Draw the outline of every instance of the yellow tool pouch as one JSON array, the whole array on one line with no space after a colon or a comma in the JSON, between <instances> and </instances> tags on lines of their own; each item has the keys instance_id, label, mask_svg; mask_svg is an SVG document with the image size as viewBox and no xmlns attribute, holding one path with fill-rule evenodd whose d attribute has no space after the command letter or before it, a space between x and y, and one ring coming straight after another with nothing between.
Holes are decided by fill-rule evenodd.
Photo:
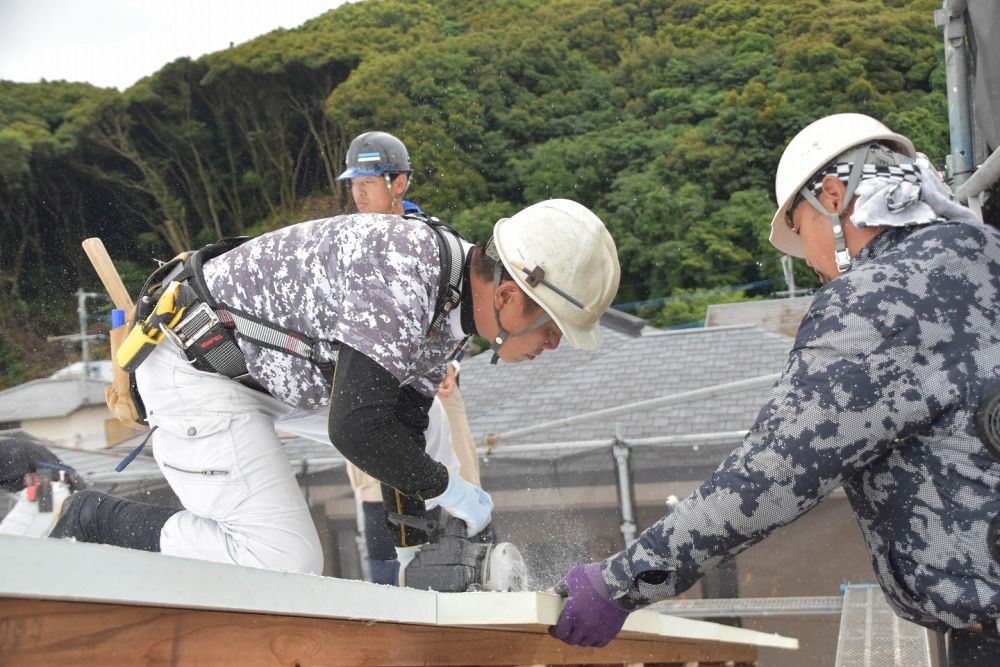
<instances>
[{"instance_id":1,"label":"yellow tool pouch","mask_svg":"<svg viewBox=\"0 0 1000 667\"><path fill-rule=\"evenodd\" d=\"M133 371L142 360L137 357L143 352L143 360L162 338L162 334L147 350L143 345L146 329L142 326L157 310L162 284L173 277L181 270L183 262L191 253L185 252L159 267L147 280L141 292L134 312L126 314L126 323L111 330L109 334L113 375L113 384L105 389L105 399L110 412L121 422L132 428L140 430L148 429L145 410L135 384Z\"/></svg>"},{"instance_id":2,"label":"yellow tool pouch","mask_svg":"<svg viewBox=\"0 0 1000 667\"><path fill-rule=\"evenodd\" d=\"M194 292L177 281L172 281L161 293L152 312L145 319L136 322L115 354L117 363L125 372L132 373L164 338L166 331L172 329L183 318L188 303L194 300Z\"/></svg>"},{"instance_id":3,"label":"yellow tool pouch","mask_svg":"<svg viewBox=\"0 0 1000 667\"><path fill-rule=\"evenodd\" d=\"M110 410L119 420L132 427L147 428L145 408L136 386L134 371L166 337L186 353L194 368L224 374L247 384L242 378L248 372L231 330L234 325L221 322L204 282L201 268L203 263L228 251L247 241L250 237L235 237L221 240L195 251L184 252L162 265L148 278L139 295L134 312L127 323L111 332L114 382L105 395ZM221 343L226 343L235 353L227 350Z\"/></svg>"}]
</instances>

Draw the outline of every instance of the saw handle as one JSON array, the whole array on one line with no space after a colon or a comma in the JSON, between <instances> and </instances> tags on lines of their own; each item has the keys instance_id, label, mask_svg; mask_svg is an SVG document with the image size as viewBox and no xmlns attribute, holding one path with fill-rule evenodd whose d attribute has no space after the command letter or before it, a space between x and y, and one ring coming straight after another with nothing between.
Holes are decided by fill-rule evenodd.
<instances>
[{"instance_id":1,"label":"saw handle","mask_svg":"<svg viewBox=\"0 0 1000 667\"><path fill-rule=\"evenodd\" d=\"M131 319L133 313L134 305L129 294L100 238L92 237L83 241L82 246L101 280L103 285L116 307L125 311L127 319Z\"/></svg>"}]
</instances>

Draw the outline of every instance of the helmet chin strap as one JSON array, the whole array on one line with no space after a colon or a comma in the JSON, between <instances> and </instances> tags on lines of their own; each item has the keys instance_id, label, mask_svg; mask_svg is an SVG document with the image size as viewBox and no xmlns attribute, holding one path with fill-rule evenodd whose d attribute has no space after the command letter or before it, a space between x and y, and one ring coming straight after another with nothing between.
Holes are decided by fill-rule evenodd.
<instances>
[{"instance_id":1,"label":"helmet chin strap","mask_svg":"<svg viewBox=\"0 0 1000 667\"><path fill-rule=\"evenodd\" d=\"M387 191L391 204L391 210L394 210L399 203L401 205L402 199L409 187L410 183L410 180L408 176L406 187L400 197L401 198L397 198L393 195L392 186L392 180L388 172L383 172L383 175Z\"/></svg>"},{"instance_id":2,"label":"helmet chin strap","mask_svg":"<svg viewBox=\"0 0 1000 667\"><path fill-rule=\"evenodd\" d=\"M526 334L538 328L551 320L551 316L543 310L542 314L523 330L515 334L511 334L501 325L499 310L493 305L493 313L497 329L497 334L490 343L490 347L493 352L491 360L491 365L496 365L499 359L499 355L502 348L508 339ZM502 268L502 264L498 259L494 265L493 286L493 294L495 295L500 284L500 280Z\"/></svg>"},{"instance_id":3,"label":"helmet chin strap","mask_svg":"<svg viewBox=\"0 0 1000 667\"><path fill-rule=\"evenodd\" d=\"M830 212L816 197L807 186L803 187L800 193L816 210L830 219L836 245L835 252L835 259L839 272L844 273L850 269L852 261L846 243L843 228L842 215L852 200L855 191L860 181L865 163L872 144L864 144L856 149L852 158L852 166L843 199L836 212Z\"/></svg>"},{"instance_id":4,"label":"helmet chin strap","mask_svg":"<svg viewBox=\"0 0 1000 667\"><path fill-rule=\"evenodd\" d=\"M390 176L386 171L383 174L388 196L390 200L390 212L395 212L396 207L400 202L400 200L394 197L391 184L392 182Z\"/></svg>"}]
</instances>

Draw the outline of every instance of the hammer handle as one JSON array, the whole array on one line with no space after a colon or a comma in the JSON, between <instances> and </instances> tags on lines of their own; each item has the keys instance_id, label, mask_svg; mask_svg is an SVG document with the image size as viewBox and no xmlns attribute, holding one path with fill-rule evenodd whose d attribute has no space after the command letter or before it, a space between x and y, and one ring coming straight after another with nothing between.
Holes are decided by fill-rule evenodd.
<instances>
[{"instance_id":1,"label":"hammer handle","mask_svg":"<svg viewBox=\"0 0 1000 667\"><path fill-rule=\"evenodd\" d=\"M127 318L131 318L134 305L129 294L100 238L94 237L83 241L82 246L100 278L105 289L117 308L124 310Z\"/></svg>"}]
</instances>

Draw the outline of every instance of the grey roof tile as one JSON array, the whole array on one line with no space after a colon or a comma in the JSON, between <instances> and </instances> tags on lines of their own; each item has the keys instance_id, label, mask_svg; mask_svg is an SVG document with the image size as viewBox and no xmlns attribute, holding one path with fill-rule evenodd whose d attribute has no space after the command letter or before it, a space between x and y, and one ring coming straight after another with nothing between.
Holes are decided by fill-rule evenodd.
<instances>
[{"instance_id":1,"label":"grey roof tile","mask_svg":"<svg viewBox=\"0 0 1000 667\"><path fill-rule=\"evenodd\" d=\"M58 377L35 380L0 392L0 421L16 421L67 416L83 406L105 403L104 390L107 384L97 380L68 377Z\"/></svg>"},{"instance_id":2,"label":"grey roof tile","mask_svg":"<svg viewBox=\"0 0 1000 667\"><path fill-rule=\"evenodd\" d=\"M461 384L474 437L481 443L483 436L611 407L781 371L793 340L749 325L674 331L645 330L642 336L633 338L605 330L606 345L597 352L584 352L565 346L532 362L496 368L489 365L489 352L464 362ZM712 400L667 406L603 420L586 421L516 438L516 443L549 442L611 438L617 431L635 438L748 429L765 399L768 388L735 392Z\"/></svg>"}]
</instances>

